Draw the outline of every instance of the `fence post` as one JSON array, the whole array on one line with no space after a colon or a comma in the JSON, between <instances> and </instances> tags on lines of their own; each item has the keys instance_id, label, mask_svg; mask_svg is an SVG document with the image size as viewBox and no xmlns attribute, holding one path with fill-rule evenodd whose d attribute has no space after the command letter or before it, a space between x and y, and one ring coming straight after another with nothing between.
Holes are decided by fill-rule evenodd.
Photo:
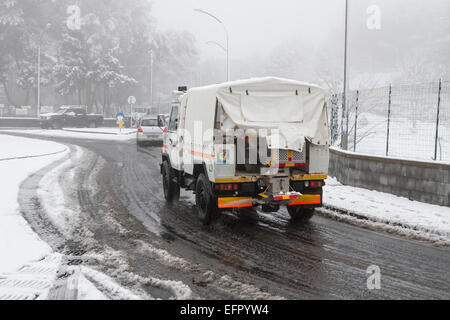
<instances>
[{"instance_id":1,"label":"fence post","mask_svg":"<svg viewBox=\"0 0 450 320\"><path fill-rule=\"evenodd\" d=\"M341 129L341 149L346 150L348 150L348 114L346 109L348 109L346 103L346 97L345 91L342 95L342 108Z\"/></svg>"},{"instance_id":2,"label":"fence post","mask_svg":"<svg viewBox=\"0 0 450 320\"><path fill-rule=\"evenodd\" d=\"M439 125L440 109L441 97L442 83L442 79L439 80L438 100L437 108L436 123L435 145L434 155L434 159L436 162L437 158L437 154L439 135Z\"/></svg>"},{"instance_id":3,"label":"fence post","mask_svg":"<svg viewBox=\"0 0 450 320\"><path fill-rule=\"evenodd\" d=\"M355 117L354 134L354 146L353 151L356 152L357 135L357 131L358 115L358 110L359 94L359 90L357 90L356 93L356 98L355 113Z\"/></svg>"},{"instance_id":4,"label":"fence post","mask_svg":"<svg viewBox=\"0 0 450 320\"><path fill-rule=\"evenodd\" d=\"M386 148L386 156L388 156L389 152L389 146L390 128L390 124L391 106L392 89L392 85L390 83L389 88L389 94L388 111L387 127L387 131Z\"/></svg>"}]
</instances>

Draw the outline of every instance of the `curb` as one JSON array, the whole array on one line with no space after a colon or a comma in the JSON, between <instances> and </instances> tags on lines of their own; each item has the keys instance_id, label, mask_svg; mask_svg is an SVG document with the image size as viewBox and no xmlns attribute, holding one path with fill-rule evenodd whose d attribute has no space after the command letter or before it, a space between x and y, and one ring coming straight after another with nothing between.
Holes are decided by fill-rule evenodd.
<instances>
[{"instance_id":1,"label":"curb","mask_svg":"<svg viewBox=\"0 0 450 320\"><path fill-rule=\"evenodd\" d=\"M0 161L18 160L23 159L34 158L48 156L62 153L68 150L67 146L64 150L61 150L56 152L44 154L29 156L16 157L0 159Z\"/></svg>"},{"instance_id":2,"label":"curb","mask_svg":"<svg viewBox=\"0 0 450 320\"><path fill-rule=\"evenodd\" d=\"M134 134L138 131L136 129L136 132L125 133L121 134L108 132L103 132L85 131L68 129L64 129L63 127L62 131L73 132L78 133L82 133L99 134L114 135L118 136L123 135L129 135Z\"/></svg>"}]
</instances>

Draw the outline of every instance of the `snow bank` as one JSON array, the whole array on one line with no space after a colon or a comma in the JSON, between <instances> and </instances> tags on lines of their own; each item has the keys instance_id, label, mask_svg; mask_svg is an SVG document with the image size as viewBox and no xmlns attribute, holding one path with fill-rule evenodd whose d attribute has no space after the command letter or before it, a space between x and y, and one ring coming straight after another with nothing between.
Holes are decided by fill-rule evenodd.
<instances>
[{"instance_id":1,"label":"snow bank","mask_svg":"<svg viewBox=\"0 0 450 320\"><path fill-rule=\"evenodd\" d=\"M53 225L68 239L72 239L73 235L79 233L74 233L74 229L79 228L80 223L79 219L81 210L77 202L73 201L67 201L62 184L60 182L60 177L65 174L69 176L74 180L76 165L82 163L82 157L86 154L81 147L76 146L69 159L51 170L41 179L37 193L40 199L42 206ZM75 194L76 190L69 189L69 192L76 196ZM71 188L73 184L69 183L66 188Z\"/></svg>"},{"instance_id":2,"label":"snow bank","mask_svg":"<svg viewBox=\"0 0 450 320\"><path fill-rule=\"evenodd\" d=\"M29 176L57 160L65 156L69 153L69 149L65 146L57 143L9 136L0 134L0 175L1 179L0 192L2 199L0 202L0 274L10 273L15 271L28 262L41 259L51 252L50 247L35 234L21 215L19 211L19 206L17 197L20 185ZM53 155L41 156L44 154L51 154ZM5 160L9 158L15 158L17 159Z\"/></svg>"},{"instance_id":3,"label":"snow bank","mask_svg":"<svg viewBox=\"0 0 450 320\"><path fill-rule=\"evenodd\" d=\"M450 208L441 206L414 201L401 197L386 193L342 185L334 178L328 178L327 184L324 188L324 206L329 209L335 210L335 213L329 212L327 213L336 219L345 215L349 216L354 223L357 220L365 220L363 224L371 224L378 229L383 229L390 232L398 233L404 236L423 240L427 240L445 245L450 245Z\"/></svg>"}]
</instances>

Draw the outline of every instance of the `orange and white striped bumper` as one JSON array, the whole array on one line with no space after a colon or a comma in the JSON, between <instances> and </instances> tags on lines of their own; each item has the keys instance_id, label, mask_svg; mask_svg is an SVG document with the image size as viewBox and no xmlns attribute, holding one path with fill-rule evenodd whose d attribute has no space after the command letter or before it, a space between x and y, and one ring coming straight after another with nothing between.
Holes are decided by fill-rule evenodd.
<instances>
[{"instance_id":1,"label":"orange and white striped bumper","mask_svg":"<svg viewBox=\"0 0 450 320\"><path fill-rule=\"evenodd\" d=\"M289 205L304 205L317 204L321 204L321 195L317 194L318 195L302 195L295 199L290 201Z\"/></svg>"},{"instance_id":2,"label":"orange and white striped bumper","mask_svg":"<svg viewBox=\"0 0 450 320\"><path fill-rule=\"evenodd\" d=\"M218 207L221 208L229 208L248 207L252 207L253 205L253 198L251 197L228 197L224 198L218 198Z\"/></svg>"}]
</instances>

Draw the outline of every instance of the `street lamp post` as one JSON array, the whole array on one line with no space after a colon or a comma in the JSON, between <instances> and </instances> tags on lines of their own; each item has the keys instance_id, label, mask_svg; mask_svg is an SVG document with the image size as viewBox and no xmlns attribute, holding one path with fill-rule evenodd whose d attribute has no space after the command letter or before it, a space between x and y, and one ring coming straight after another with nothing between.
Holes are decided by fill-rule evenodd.
<instances>
[{"instance_id":1,"label":"street lamp post","mask_svg":"<svg viewBox=\"0 0 450 320\"><path fill-rule=\"evenodd\" d=\"M226 51L227 77L227 81L231 80L230 79L230 73L229 54L229 36L228 31L224 23L218 18L212 14L204 10L200 9L195 9L195 11L209 16L218 22L223 26L226 36Z\"/></svg>"},{"instance_id":2,"label":"street lamp post","mask_svg":"<svg viewBox=\"0 0 450 320\"><path fill-rule=\"evenodd\" d=\"M41 45L43 34L43 33L51 27L51 24L47 24L44 30L43 30L39 33L38 44L38 49L37 76L37 117L39 120L40 116L41 98Z\"/></svg>"},{"instance_id":3,"label":"street lamp post","mask_svg":"<svg viewBox=\"0 0 450 320\"><path fill-rule=\"evenodd\" d=\"M217 42L213 41L207 41L206 44L210 44L215 45L217 46L225 52L228 50L223 46Z\"/></svg>"},{"instance_id":4,"label":"street lamp post","mask_svg":"<svg viewBox=\"0 0 450 320\"><path fill-rule=\"evenodd\" d=\"M38 65L37 84L37 118L40 119L40 92L41 74L41 45L40 40L42 39L39 39L38 50Z\"/></svg>"},{"instance_id":5,"label":"street lamp post","mask_svg":"<svg viewBox=\"0 0 450 320\"><path fill-rule=\"evenodd\" d=\"M205 43L208 44L214 45L218 47L225 52L227 52L227 49L223 46L217 42L213 41L209 41ZM228 69L228 64L227 66L227 71L226 69L227 75L227 81L229 80Z\"/></svg>"},{"instance_id":6,"label":"street lamp post","mask_svg":"<svg viewBox=\"0 0 450 320\"><path fill-rule=\"evenodd\" d=\"M152 110L153 108L153 49L151 49L150 52L150 106Z\"/></svg>"},{"instance_id":7,"label":"street lamp post","mask_svg":"<svg viewBox=\"0 0 450 320\"><path fill-rule=\"evenodd\" d=\"M345 0L345 42L344 47L345 45L344 52L344 87L343 94L342 115L341 138L341 148L347 151L348 147L348 121L347 102L348 80L347 60L348 50L348 0Z\"/></svg>"}]
</instances>

